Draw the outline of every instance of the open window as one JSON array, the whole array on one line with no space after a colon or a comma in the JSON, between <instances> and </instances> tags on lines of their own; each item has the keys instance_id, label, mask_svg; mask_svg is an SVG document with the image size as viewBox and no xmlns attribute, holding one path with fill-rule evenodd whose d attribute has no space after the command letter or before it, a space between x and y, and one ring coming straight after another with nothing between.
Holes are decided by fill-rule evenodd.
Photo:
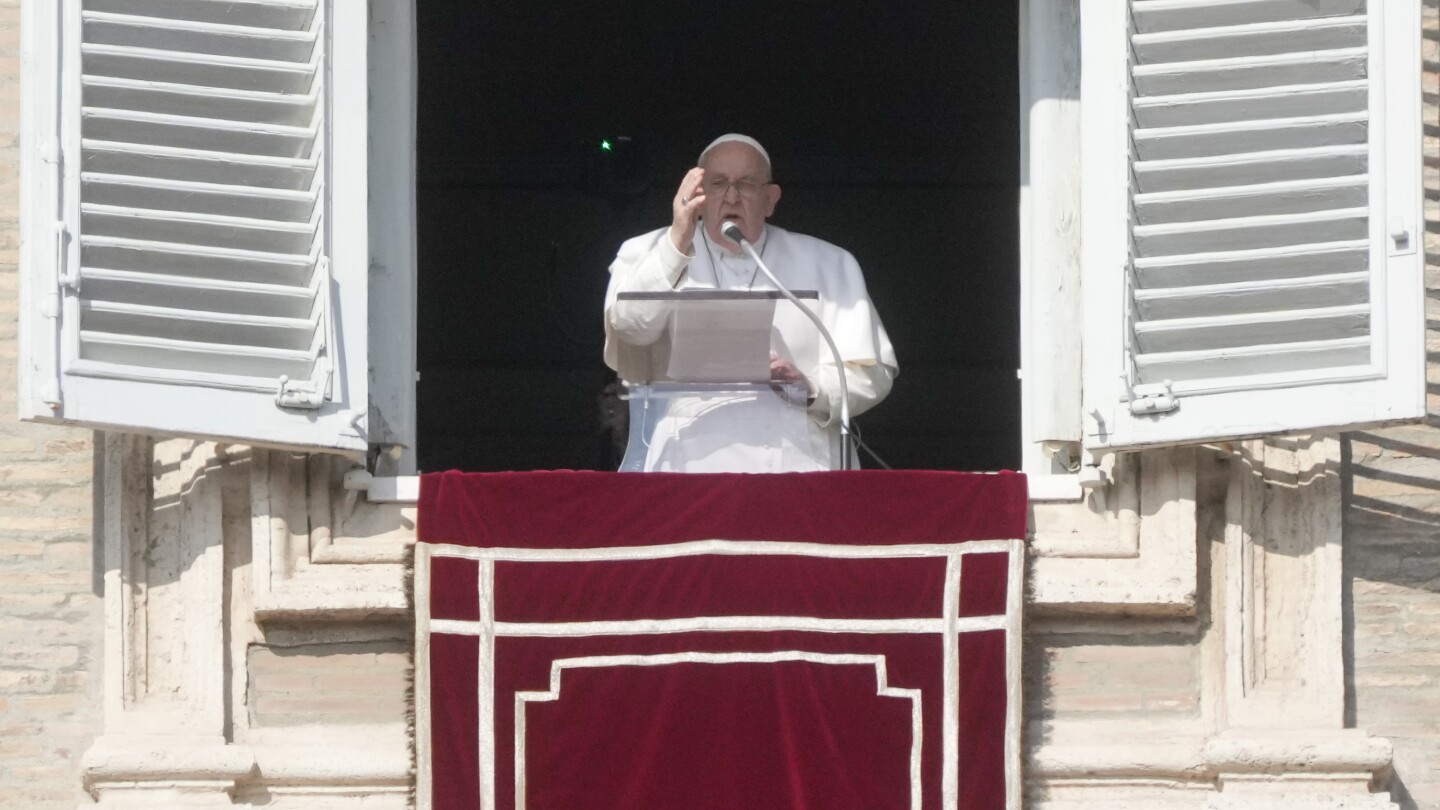
<instances>
[{"instance_id":1,"label":"open window","mask_svg":"<svg viewBox=\"0 0 1440 810\"><path fill-rule=\"evenodd\" d=\"M25 4L20 408L28 419L356 452L378 445L420 446L424 468L603 467L599 421L599 292L615 245L662 222L673 184L709 133L747 128L770 143L786 194L777 222L854 248L899 351L903 371L890 400L865 419L866 438L900 466L979 468L1021 466L1015 311L1025 323L1026 439L1116 449L1413 419L1423 414L1418 0L1037 0L937 12L826 9L694 16L667 3L654 25L632 26L601 8L543 21L551 56L536 53L541 11L520 5L350 3L337 0L71 0ZM660 74L677 85L653 123L637 127L625 111L657 107L648 82ZM420 244L420 411L412 413L417 233ZM409 80L420 67L419 167L414 169L409 109ZM1027 261L1017 273L1016 177L1020 175ZM1059 78L1051 89L1017 75L1040 65ZM712 78L734 74L751 90L730 96ZM439 119L454 125L438 141L425 127ZM785 41L778 50L753 39L758 29ZM1024 160L1016 119L1029 129Z\"/></svg>"},{"instance_id":2,"label":"open window","mask_svg":"<svg viewBox=\"0 0 1440 810\"><path fill-rule=\"evenodd\" d=\"M600 429L600 399L609 373L601 360L601 309L610 263L623 240L668 225L674 190L708 140L729 130L752 134L768 147L783 194L772 223L838 244L855 254L899 356L900 372L890 397L858 420L865 442L896 468L1013 469L1019 457L1017 190L1019 173L1018 2L874 5L781 3L740 0L723 8L648 0L623 7L577 4L558 16L535 4L418 3L419 99L419 452L421 469L616 468L621 453Z\"/></svg>"}]
</instances>

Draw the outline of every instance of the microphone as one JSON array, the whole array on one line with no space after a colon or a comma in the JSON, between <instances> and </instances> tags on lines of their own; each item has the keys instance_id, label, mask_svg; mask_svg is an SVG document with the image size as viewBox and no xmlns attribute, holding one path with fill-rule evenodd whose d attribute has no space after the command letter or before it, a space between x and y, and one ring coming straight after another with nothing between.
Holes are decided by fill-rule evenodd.
<instances>
[{"instance_id":1,"label":"microphone","mask_svg":"<svg viewBox=\"0 0 1440 810\"><path fill-rule=\"evenodd\" d=\"M850 413L848 398L848 384L846 379L843 359L832 335L817 315L809 308L803 305L795 295L778 280L743 233L737 222L731 220L723 223L720 229L722 235L739 245L756 262L758 267L781 294L795 305L815 325L831 352L836 365L840 394L841 469L851 469L853 451L851 439Z\"/></svg>"}]
</instances>

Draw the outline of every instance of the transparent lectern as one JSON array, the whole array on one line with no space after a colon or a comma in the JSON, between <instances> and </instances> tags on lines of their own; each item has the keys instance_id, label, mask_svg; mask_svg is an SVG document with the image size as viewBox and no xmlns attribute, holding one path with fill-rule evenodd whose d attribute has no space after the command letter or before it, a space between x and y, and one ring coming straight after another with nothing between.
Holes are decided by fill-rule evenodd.
<instances>
[{"instance_id":1,"label":"transparent lectern","mask_svg":"<svg viewBox=\"0 0 1440 810\"><path fill-rule=\"evenodd\" d=\"M629 440L621 471L732 472L795 472L828 469L830 438L807 415L808 390L803 382L783 383L770 380L771 357L784 358L809 377L816 367L820 337L808 318L776 291L682 290L678 291L619 293L611 314L618 345L618 369L629 403ZM804 306L819 306L816 291L795 291Z\"/></svg>"}]
</instances>

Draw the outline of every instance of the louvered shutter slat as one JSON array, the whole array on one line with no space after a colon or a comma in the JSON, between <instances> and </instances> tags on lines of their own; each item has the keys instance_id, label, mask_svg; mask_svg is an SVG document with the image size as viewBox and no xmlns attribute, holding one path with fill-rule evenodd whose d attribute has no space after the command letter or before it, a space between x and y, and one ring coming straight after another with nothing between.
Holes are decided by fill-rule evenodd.
<instances>
[{"instance_id":1,"label":"louvered shutter slat","mask_svg":"<svg viewBox=\"0 0 1440 810\"><path fill-rule=\"evenodd\" d=\"M84 79L84 94L95 109L145 109L153 113L293 126L310 126L316 111L315 99L305 96L227 89L163 82L92 76Z\"/></svg>"},{"instance_id":2,"label":"louvered shutter slat","mask_svg":"<svg viewBox=\"0 0 1440 810\"><path fill-rule=\"evenodd\" d=\"M1328 239L1354 239L1367 237L1369 214L1368 209L1340 209L1289 215L1272 215L1189 222L1176 222L1134 227L1133 231L1136 250L1143 255L1156 257L1204 251L1217 245L1239 250L1318 243Z\"/></svg>"},{"instance_id":3,"label":"louvered shutter slat","mask_svg":"<svg viewBox=\"0 0 1440 810\"><path fill-rule=\"evenodd\" d=\"M1267 183L1364 174L1367 170L1367 147L1363 144L1350 144L1341 146L1275 150L1267 152L1233 155L1220 155L1193 159L1151 160L1133 166L1133 182L1138 193L1230 187L1246 183Z\"/></svg>"},{"instance_id":4,"label":"louvered shutter slat","mask_svg":"<svg viewBox=\"0 0 1440 810\"><path fill-rule=\"evenodd\" d=\"M306 349L313 340L319 313L314 311L305 317L283 317L240 312L220 312L213 310L196 310L129 302L104 301L85 304L84 309L94 316L88 321L96 330L128 333L140 335L150 333L160 337L203 340L207 338L230 337L225 341L272 348Z\"/></svg>"},{"instance_id":5,"label":"louvered shutter slat","mask_svg":"<svg viewBox=\"0 0 1440 810\"><path fill-rule=\"evenodd\" d=\"M188 52L101 45L84 47L83 71L88 75L150 81L194 84L229 89L281 93L303 94L307 92L315 78L315 67L308 63L200 54Z\"/></svg>"},{"instance_id":6,"label":"louvered shutter slat","mask_svg":"<svg viewBox=\"0 0 1440 810\"><path fill-rule=\"evenodd\" d=\"M1141 34L1182 29L1202 29L1225 25L1240 25L1256 23L1283 22L1306 19L1359 14L1364 10L1366 0L1217 0L1213 2L1197 3L1192 0L1134 0L1133 15L1135 30Z\"/></svg>"},{"instance_id":7,"label":"louvered shutter slat","mask_svg":"<svg viewBox=\"0 0 1440 810\"><path fill-rule=\"evenodd\" d=\"M80 339L91 359L97 361L96 376L124 379L156 379L168 377L178 380L190 380L190 376L179 376L175 372L199 372L209 374L210 379L198 378L208 383L241 386L266 384L276 371L302 375L313 362L313 355L308 351L252 346L237 351L234 345L131 334L83 330ZM214 371L221 361L227 373L219 374Z\"/></svg>"},{"instance_id":8,"label":"louvered shutter slat","mask_svg":"<svg viewBox=\"0 0 1440 810\"><path fill-rule=\"evenodd\" d=\"M1369 274L1361 272L1294 279L1282 279L1140 290L1135 295L1136 306L1145 323L1168 319L1282 311L1288 308L1315 308L1363 304L1368 298Z\"/></svg>"},{"instance_id":9,"label":"louvered shutter slat","mask_svg":"<svg viewBox=\"0 0 1440 810\"><path fill-rule=\"evenodd\" d=\"M317 188L317 160L313 158L280 158L219 152L206 149L186 149L143 144L120 143L87 139L84 144L84 168L95 172L172 179L295 190Z\"/></svg>"},{"instance_id":10,"label":"louvered shutter slat","mask_svg":"<svg viewBox=\"0 0 1440 810\"><path fill-rule=\"evenodd\" d=\"M285 30L304 30L313 18L316 5L315 0L87 0L86 10L197 22L223 22L231 25L270 28Z\"/></svg>"},{"instance_id":11,"label":"louvered shutter slat","mask_svg":"<svg viewBox=\"0 0 1440 810\"><path fill-rule=\"evenodd\" d=\"M1128 446L1253 435L1290 423L1295 429L1406 419L1421 412L1417 308L1395 294L1420 280L1411 235L1419 195L1406 161L1418 162L1418 91L1412 109L1394 105L1400 88L1418 89L1419 63L1397 61L1402 53L1418 58L1418 6L1411 0L1380 6L1360 0L1127 0L1124 12L1103 10L1109 24L1127 26L1125 39L1093 33L1089 42L1125 46L1093 63L1110 72L1087 86L1107 89L1124 76L1125 127L1095 127L1091 143L1127 149L1123 187L1093 198L1123 204L1125 242L1095 251L1120 264L1094 270L1122 277L1104 284L1122 297L1114 355L1087 349L1087 390L1117 391L1118 404L1100 408L1090 435L1101 445ZM1120 386L1095 383L1118 354ZM1333 386L1307 402L1305 386ZM1379 34L1389 26L1405 39ZM1266 411L1267 396L1282 412ZM1390 256L1410 257L1391 267Z\"/></svg>"},{"instance_id":12,"label":"louvered shutter slat","mask_svg":"<svg viewBox=\"0 0 1440 810\"><path fill-rule=\"evenodd\" d=\"M1366 141L1368 114L1361 111L1246 122L1232 122L1161 128L1142 128L1134 131L1134 142L1138 160L1145 161L1211 157L1291 149L1346 145Z\"/></svg>"},{"instance_id":13,"label":"louvered shutter slat","mask_svg":"<svg viewBox=\"0 0 1440 810\"><path fill-rule=\"evenodd\" d=\"M179 211L84 203L82 207L82 227L86 233L101 236L119 236L173 243L209 245L244 250L267 251L303 255L314 244L315 228L311 223L225 216Z\"/></svg>"},{"instance_id":14,"label":"louvered shutter slat","mask_svg":"<svg viewBox=\"0 0 1440 810\"><path fill-rule=\"evenodd\" d=\"M1368 239L1243 251L1228 251L1152 257L1134 262L1135 274L1143 289L1135 294L1142 295L1143 291L1174 286L1237 283L1259 279L1324 277L1356 271L1368 272Z\"/></svg>"},{"instance_id":15,"label":"louvered shutter slat","mask_svg":"<svg viewBox=\"0 0 1440 810\"><path fill-rule=\"evenodd\" d=\"M315 260L310 256L241 250L219 247L164 243L131 238L94 235L86 238L82 255L86 261L81 274L100 269L153 273L160 277L170 274L182 274L200 282L211 279L294 286L297 291L308 285L315 272Z\"/></svg>"},{"instance_id":16,"label":"louvered shutter slat","mask_svg":"<svg viewBox=\"0 0 1440 810\"><path fill-rule=\"evenodd\" d=\"M1365 105L1369 85L1363 80L1347 80L1321 85L1288 86L1280 89L1260 88L1237 91L1198 92L1150 96L1136 100L1133 106L1137 123L1146 129L1244 121L1267 117L1299 117L1318 114L1339 114Z\"/></svg>"},{"instance_id":17,"label":"louvered shutter slat","mask_svg":"<svg viewBox=\"0 0 1440 810\"><path fill-rule=\"evenodd\" d=\"M1265 56L1186 62L1169 62L1145 68L1137 67L1132 74L1136 89L1142 97L1183 93L1211 93L1234 92L1293 85L1351 81L1364 78L1367 56L1364 48L1350 48L1296 56L1281 54Z\"/></svg>"},{"instance_id":18,"label":"louvered shutter slat","mask_svg":"<svg viewBox=\"0 0 1440 810\"><path fill-rule=\"evenodd\" d=\"M1133 198L1137 223L1144 225L1163 222L1217 220L1228 218L1316 212L1328 210L1362 207L1368 202L1369 178L1362 176L1325 178L1268 184L1135 194Z\"/></svg>"},{"instance_id":19,"label":"louvered shutter slat","mask_svg":"<svg viewBox=\"0 0 1440 810\"><path fill-rule=\"evenodd\" d=\"M1211 381L1220 389L1243 384L1244 378L1260 373L1274 375L1277 382L1283 382L1286 374L1306 380L1314 372L1329 369L1347 370L1364 367L1369 361L1369 338L1354 338L1233 348L1222 351L1212 350L1199 350L1147 353L1136 360L1138 371L1148 380L1177 380L1203 378ZM1284 418L1284 414L1276 413L1275 418Z\"/></svg>"},{"instance_id":20,"label":"louvered shutter slat","mask_svg":"<svg viewBox=\"0 0 1440 810\"><path fill-rule=\"evenodd\" d=\"M306 62L312 54L316 39L313 29L294 31L271 27L255 27L181 20L173 18L164 19L126 14L89 11L84 14L85 41L92 44L159 50L178 50L222 56L233 56L294 62Z\"/></svg>"},{"instance_id":21,"label":"louvered shutter slat","mask_svg":"<svg viewBox=\"0 0 1440 810\"><path fill-rule=\"evenodd\" d=\"M315 117L320 109L314 96L147 80L128 79L110 76L87 76L84 80L84 91L87 102L85 113L91 115L106 113L121 119L151 120L174 125L189 123L216 129L244 124L282 131L288 128L313 129L321 122ZM208 151L226 151L212 146Z\"/></svg>"},{"instance_id":22,"label":"louvered shutter slat","mask_svg":"<svg viewBox=\"0 0 1440 810\"><path fill-rule=\"evenodd\" d=\"M1286 20L1245 24L1229 24L1212 28L1186 29L1156 33L1138 33L1132 37L1132 46L1140 60L1146 62L1162 59L1173 61L1199 61L1211 58L1218 52L1240 52L1253 55L1285 54L1346 48L1364 39L1365 22L1353 16ZM1146 14L1142 5L1137 13L1137 20L1142 20Z\"/></svg>"},{"instance_id":23,"label":"louvered shutter slat","mask_svg":"<svg viewBox=\"0 0 1440 810\"><path fill-rule=\"evenodd\" d=\"M1136 335L1140 353L1214 349L1296 343L1300 341L1363 337L1368 333L1369 310L1366 304L1298 310L1286 310L1258 313L1240 313L1162 320L1147 320L1137 326Z\"/></svg>"},{"instance_id":24,"label":"louvered shutter slat","mask_svg":"<svg viewBox=\"0 0 1440 810\"><path fill-rule=\"evenodd\" d=\"M95 203L113 205L131 204L146 209L174 210L183 206L193 212L251 218L278 218L291 221L307 221L316 211L316 193L272 188L193 182L110 174L84 173L81 179L87 198Z\"/></svg>"},{"instance_id":25,"label":"louvered shutter slat","mask_svg":"<svg viewBox=\"0 0 1440 810\"><path fill-rule=\"evenodd\" d=\"M96 291L95 298L118 304L144 304L162 299L176 307L199 311L222 313L246 313L261 316L288 318L306 318L315 306L314 289L261 283L202 279L191 277L95 268L85 270L84 283Z\"/></svg>"},{"instance_id":26,"label":"louvered shutter slat","mask_svg":"<svg viewBox=\"0 0 1440 810\"><path fill-rule=\"evenodd\" d=\"M304 157L313 150L316 133L313 129L260 123L108 109L86 108L82 112L86 134L99 140L147 144L175 148L209 149L233 153L286 158Z\"/></svg>"}]
</instances>

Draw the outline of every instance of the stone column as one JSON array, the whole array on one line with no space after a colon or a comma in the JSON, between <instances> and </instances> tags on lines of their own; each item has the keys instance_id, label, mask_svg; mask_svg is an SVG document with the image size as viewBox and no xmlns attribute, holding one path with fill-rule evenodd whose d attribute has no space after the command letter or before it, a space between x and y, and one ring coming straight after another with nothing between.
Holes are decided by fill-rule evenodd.
<instances>
[{"instance_id":1,"label":"stone column","mask_svg":"<svg viewBox=\"0 0 1440 810\"><path fill-rule=\"evenodd\" d=\"M1227 502L1223 605L1214 612L1224 631L1224 677L1217 731L1202 751L1207 767L1215 773L1217 791L1208 804L1218 810L1293 810L1392 807L1386 794L1373 792L1375 777L1390 765L1390 742L1344 726L1340 463L1338 439L1322 435L1241 442L1232 458Z\"/></svg>"},{"instance_id":2,"label":"stone column","mask_svg":"<svg viewBox=\"0 0 1440 810\"><path fill-rule=\"evenodd\" d=\"M104 506L105 587L104 732L83 758L86 785L101 807L231 807L236 782L254 770L254 757L247 748L230 744L226 681L231 671L224 618L228 593L223 554L227 524L248 528L249 515L225 515L221 496L228 476L248 481L248 460L233 461L217 454L214 444L181 440L158 441L132 435L109 435L105 447Z\"/></svg>"}]
</instances>

